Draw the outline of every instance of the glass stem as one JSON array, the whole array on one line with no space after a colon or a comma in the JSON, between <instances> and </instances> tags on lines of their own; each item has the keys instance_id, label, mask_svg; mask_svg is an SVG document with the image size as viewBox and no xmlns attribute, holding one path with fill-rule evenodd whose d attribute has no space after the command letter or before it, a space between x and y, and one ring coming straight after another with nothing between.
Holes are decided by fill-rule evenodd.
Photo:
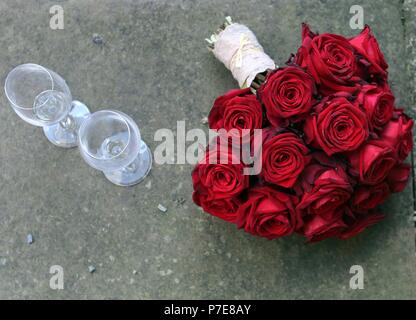
<instances>
[{"instance_id":1,"label":"glass stem","mask_svg":"<svg viewBox=\"0 0 416 320\"><path fill-rule=\"evenodd\" d=\"M75 127L75 123L74 119L70 116L68 115L67 117L59 122L60 126L66 131L70 131L74 129Z\"/></svg>"},{"instance_id":2,"label":"glass stem","mask_svg":"<svg viewBox=\"0 0 416 320\"><path fill-rule=\"evenodd\" d=\"M147 148L146 144L141 142L139 153L135 160L133 162L122 169L123 172L131 173L136 171L139 167L142 162L142 155L146 152Z\"/></svg>"},{"instance_id":3,"label":"glass stem","mask_svg":"<svg viewBox=\"0 0 416 320\"><path fill-rule=\"evenodd\" d=\"M126 172L135 172L137 168L136 161L133 161L132 163L124 168L122 169Z\"/></svg>"},{"instance_id":4,"label":"glass stem","mask_svg":"<svg viewBox=\"0 0 416 320\"><path fill-rule=\"evenodd\" d=\"M64 119L59 122L60 126L66 131L73 131L75 128L75 121L69 114L73 109L75 104L71 103L70 110L68 114Z\"/></svg>"}]
</instances>

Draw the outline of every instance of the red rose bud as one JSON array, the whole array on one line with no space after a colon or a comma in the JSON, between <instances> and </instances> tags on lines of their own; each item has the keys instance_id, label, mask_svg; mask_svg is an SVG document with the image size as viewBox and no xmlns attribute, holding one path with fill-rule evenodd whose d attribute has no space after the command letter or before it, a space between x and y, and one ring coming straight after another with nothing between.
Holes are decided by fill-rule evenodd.
<instances>
[{"instance_id":1,"label":"red rose bud","mask_svg":"<svg viewBox=\"0 0 416 320\"><path fill-rule=\"evenodd\" d=\"M203 208L204 211L212 215L224 220L228 222L235 223L237 215L237 211L241 204L241 200L235 197L218 199L210 199L209 194L203 194L199 192L193 192L193 199L194 203Z\"/></svg>"},{"instance_id":2,"label":"red rose bud","mask_svg":"<svg viewBox=\"0 0 416 320\"><path fill-rule=\"evenodd\" d=\"M237 222L238 228L243 228L248 233L270 239L274 239L292 234L300 225L301 221L298 214L295 209L296 197L278 191L266 186L261 187L255 187L251 189L247 200L240 208L238 212Z\"/></svg>"},{"instance_id":3,"label":"red rose bud","mask_svg":"<svg viewBox=\"0 0 416 320\"><path fill-rule=\"evenodd\" d=\"M395 99L388 86L380 87L376 85L363 85L358 95L358 101L365 111L367 115L369 121L369 125L371 130L381 130L383 126L387 124L393 116L394 104Z\"/></svg>"},{"instance_id":4,"label":"red rose bud","mask_svg":"<svg viewBox=\"0 0 416 320\"><path fill-rule=\"evenodd\" d=\"M229 198L237 196L249 186L249 176L244 174L244 166L237 155L232 152L232 148L225 148L226 150L219 145L215 149L207 151L204 158L194 169L192 173L193 184L195 193L206 196L206 200L215 200ZM193 199L198 199L199 195L195 195ZM218 138L217 140L221 142Z\"/></svg>"},{"instance_id":5,"label":"red rose bud","mask_svg":"<svg viewBox=\"0 0 416 320\"><path fill-rule=\"evenodd\" d=\"M367 60L364 64L370 63L369 70L370 75L379 75L383 79L387 79L387 72L388 66L386 62L383 54L376 39L373 35L370 28L367 24L363 31L359 35L349 39L349 43L354 47L359 54Z\"/></svg>"},{"instance_id":6,"label":"red rose bud","mask_svg":"<svg viewBox=\"0 0 416 320\"><path fill-rule=\"evenodd\" d=\"M263 84L258 91L259 96L266 109L268 119L273 126L278 127L282 125L287 125L286 121L297 122L304 119L309 113L314 102L313 96L316 90L314 82L312 77L300 68L296 67L286 67L274 71L269 74Z\"/></svg>"},{"instance_id":7,"label":"red rose bud","mask_svg":"<svg viewBox=\"0 0 416 320\"><path fill-rule=\"evenodd\" d=\"M382 182L386 178L390 171L395 165L397 161L396 153L390 144L383 140L377 139L373 139L364 144L360 149L348 155L348 157L350 164L350 173L353 175L358 177L360 183L368 185L376 185Z\"/></svg>"},{"instance_id":8,"label":"red rose bud","mask_svg":"<svg viewBox=\"0 0 416 320\"><path fill-rule=\"evenodd\" d=\"M403 111L398 110L397 119L393 119L387 123L380 135L381 139L388 141L397 152L398 158L401 161L405 160L413 148L413 127L414 121L402 112Z\"/></svg>"},{"instance_id":9,"label":"red rose bud","mask_svg":"<svg viewBox=\"0 0 416 320\"><path fill-rule=\"evenodd\" d=\"M325 239L335 237L339 237L342 233L346 226L340 217L336 217L330 220L327 220L320 216L316 215L306 221L304 227L301 232L308 240L309 243L317 242L321 241Z\"/></svg>"},{"instance_id":10,"label":"red rose bud","mask_svg":"<svg viewBox=\"0 0 416 320\"><path fill-rule=\"evenodd\" d=\"M326 154L330 156L336 153L351 151L357 149L367 138L369 134L369 130L367 118L364 112L360 110L356 102L350 102L346 97L340 96L330 96L322 101L322 102L314 108L316 112L306 119L304 127L304 132L306 136L306 143L320 149L324 150Z\"/></svg>"},{"instance_id":11,"label":"red rose bud","mask_svg":"<svg viewBox=\"0 0 416 320\"><path fill-rule=\"evenodd\" d=\"M389 185L384 182L374 186L359 186L355 191L351 202L353 207L354 211L361 212L366 212L371 209L375 208L386 200L390 194Z\"/></svg>"},{"instance_id":12,"label":"red rose bud","mask_svg":"<svg viewBox=\"0 0 416 320\"><path fill-rule=\"evenodd\" d=\"M339 237L340 239L345 240L349 239L357 235L362 232L367 228L375 224L384 219L384 215L376 212L370 212L364 215L361 214L356 217L351 218L350 216L346 216L348 221L348 226Z\"/></svg>"},{"instance_id":13,"label":"red rose bud","mask_svg":"<svg viewBox=\"0 0 416 320\"><path fill-rule=\"evenodd\" d=\"M409 178L411 170L411 166L408 164L401 163L403 164L399 164L392 168L387 177L387 182L389 185L391 192L396 193L402 192L406 187L409 180Z\"/></svg>"},{"instance_id":14,"label":"red rose bud","mask_svg":"<svg viewBox=\"0 0 416 320\"><path fill-rule=\"evenodd\" d=\"M214 130L224 129L233 135L233 129L239 130L237 132L241 135L244 129L252 130L250 132L254 129L261 129L263 121L262 108L260 103L254 94L252 94L249 88L246 89L242 89L232 90L216 99L208 117L208 121L210 129L216 129Z\"/></svg>"},{"instance_id":15,"label":"red rose bud","mask_svg":"<svg viewBox=\"0 0 416 320\"><path fill-rule=\"evenodd\" d=\"M329 95L335 92L342 91L352 93L356 91L356 83L361 80L359 76L360 71L358 67L354 49L347 39L339 35L325 33L321 35L314 34L310 29L308 25L303 24L302 37L302 45L299 49L295 57L294 62L306 70L311 74L318 86L319 91L324 95Z\"/></svg>"},{"instance_id":16,"label":"red rose bud","mask_svg":"<svg viewBox=\"0 0 416 320\"><path fill-rule=\"evenodd\" d=\"M309 150L301 139L295 134L291 132L277 133L275 129L263 131L262 164L262 168L261 175L265 181L278 185L285 188L289 188L293 186L309 161L310 161Z\"/></svg>"},{"instance_id":17,"label":"red rose bud","mask_svg":"<svg viewBox=\"0 0 416 320\"><path fill-rule=\"evenodd\" d=\"M306 167L302 176L295 190L301 197L300 202L296 208L303 213L303 217L311 217L317 215L322 217L328 221L332 221L343 213L343 208L350 198L353 191L351 180L341 165L337 165L334 167L315 162Z\"/></svg>"}]
</instances>

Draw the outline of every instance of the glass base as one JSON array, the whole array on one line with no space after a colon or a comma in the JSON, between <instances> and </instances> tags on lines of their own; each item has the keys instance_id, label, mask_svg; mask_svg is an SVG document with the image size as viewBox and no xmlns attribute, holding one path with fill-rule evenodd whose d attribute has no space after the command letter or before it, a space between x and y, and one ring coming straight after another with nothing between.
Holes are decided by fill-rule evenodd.
<instances>
[{"instance_id":1,"label":"glass base","mask_svg":"<svg viewBox=\"0 0 416 320\"><path fill-rule=\"evenodd\" d=\"M72 104L71 110L66 118L58 123L50 126L43 126L44 133L49 141L55 145L59 147L68 148L76 147L78 143L77 138L78 130L82 122L90 113L88 107L84 104L78 101L73 101Z\"/></svg>"},{"instance_id":2,"label":"glass base","mask_svg":"<svg viewBox=\"0 0 416 320\"><path fill-rule=\"evenodd\" d=\"M142 141L141 149L139 154L135 160L128 166L120 170L115 171L111 172L104 172L105 177L110 181L115 184L119 186L132 186L142 182L149 173L152 167L152 154L150 150L146 144Z\"/></svg>"}]
</instances>

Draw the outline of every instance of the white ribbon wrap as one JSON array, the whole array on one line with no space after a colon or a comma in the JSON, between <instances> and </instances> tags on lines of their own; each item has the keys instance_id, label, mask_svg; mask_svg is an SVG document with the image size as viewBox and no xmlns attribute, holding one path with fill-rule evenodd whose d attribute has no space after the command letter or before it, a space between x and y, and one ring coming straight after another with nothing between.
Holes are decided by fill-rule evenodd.
<instances>
[{"instance_id":1,"label":"white ribbon wrap","mask_svg":"<svg viewBox=\"0 0 416 320\"><path fill-rule=\"evenodd\" d=\"M275 63L268 55L264 53L263 47L259 43L253 32L247 26L236 23L233 23L225 28L217 37L214 47L213 52L216 58L222 62L232 73L233 77L237 80L241 88L250 86L256 75L270 69L275 69L276 67Z\"/></svg>"}]
</instances>

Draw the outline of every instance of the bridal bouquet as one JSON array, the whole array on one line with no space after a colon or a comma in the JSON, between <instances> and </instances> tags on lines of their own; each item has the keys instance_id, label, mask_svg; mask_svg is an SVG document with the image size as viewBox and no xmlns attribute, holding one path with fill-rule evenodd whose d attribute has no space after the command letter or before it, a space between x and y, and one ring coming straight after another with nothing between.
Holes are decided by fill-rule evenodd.
<instances>
[{"instance_id":1,"label":"bridal bouquet","mask_svg":"<svg viewBox=\"0 0 416 320\"><path fill-rule=\"evenodd\" d=\"M302 45L283 67L277 67L263 49L250 29L227 18L225 24L207 41L214 54L231 72L241 87L216 98L208 118L209 128L220 132L214 142L208 146L204 159L196 166L192 174L194 190L193 201L205 211L233 224L251 234L272 239L297 233L314 242L333 237L347 240L384 218L377 207L393 193L401 192L406 186L412 168L404 161L413 149L413 121L395 103L395 98L388 84L388 66L376 40L368 26L357 36L350 38L328 33L321 34L313 33L308 25L302 24ZM241 150L247 150L253 161L248 161ZM239 148L231 143L239 140Z\"/></svg>"}]
</instances>

